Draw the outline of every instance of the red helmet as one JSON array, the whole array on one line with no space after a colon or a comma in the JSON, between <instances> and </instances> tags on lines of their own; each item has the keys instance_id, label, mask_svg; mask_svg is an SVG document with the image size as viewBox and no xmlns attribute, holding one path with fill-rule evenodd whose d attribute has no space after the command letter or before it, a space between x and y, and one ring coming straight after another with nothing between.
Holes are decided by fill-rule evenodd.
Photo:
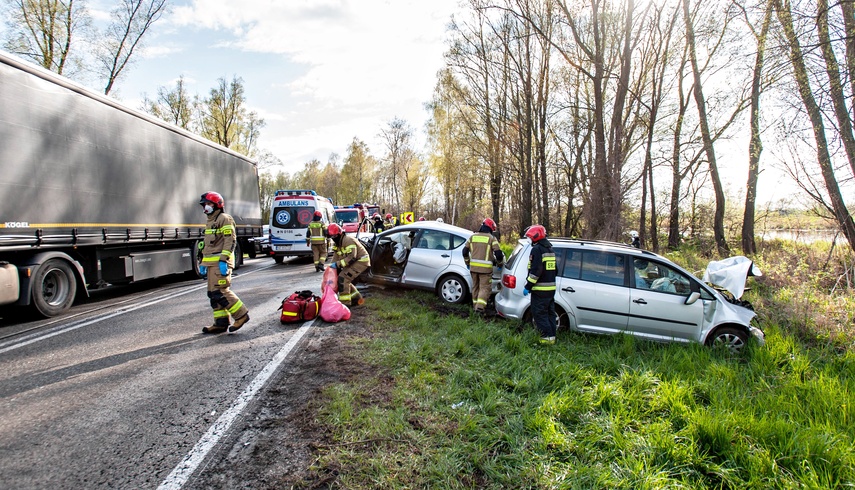
<instances>
[{"instance_id":1,"label":"red helmet","mask_svg":"<svg viewBox=\"0 0 855 490\"><path fill-rule=\"evenodd\" d=\"M392 218L392 214L391 213L387 213L385 216L386 219L390 219Z\"/></svg>"},{"instance_id":2,"label":"red helmet","mask_svg":"<svg viewBox=\"0 0 855 490\"><path fill-rule=\"evenodd\" d=\"M204 205L206 202L210 202L220 209L224 209L224 199L220 194L216 192L210 191L202 194L199 202L200 205Z\"/></svg>"},{"instance_id":3,"label":"red helmet","mask_svg":"<svg viewBox=\"0 0 855 490\"><path fill-rule=\"evenodd\" d=\"M533 242L536 242L546 237L546 230L543 226L538 224L539 225L533 225L527 228L524 235L528 238Z\"/></svg>"},{"instance_id":4,"label":"red helmet","mask_svg":"<svg viewBox=\"0 0 855 490\"><path fill-rule=\"evenodd\" d=\"M379 214L380 213L375 212L372 217L373 218L381 218Z\"/></svg>"},{"instance_id":5,"label":"red helmet","mask_svg":"<svg viewBox=\"0 0 855 490\"><path fill-rule=\"evenodd\" d=\"M329 236L332 237L338 236L342 234L342 229L339 225L335 223L330 223L327 230Z\"/></svg>"},{"instance_id":6,"label":"red helmet","mask_svg":"<svg viewBox=\"0 0 855 490\"><path fill-rule=\"evenodd\" d=\"M491 231L495 232L497 227L496 224L493 219L489 218L486 218L483 222L484 225L488 226L491 230Z\"/></svg>"},{"instance_id":7,"label":"red helmet","mask_svg":"<svg viewBox=\"0 0 855 490\"><path fill-rule=\"evenodd\" d=\"M418 220L419 221L425 221L427 220L423 217L419 217Z\"/></svg>"},{"instance_id":8,"label":"red helmet","mask_svg":"<svg viewBox=\"0 0 855 490\"><path fill-rule=\"evenodd\" d=\"M318 210L316 210L313 215L315 216L313 217L318 217L318 218L322 217L322 212Z\"/></svg>"}]
</instances>

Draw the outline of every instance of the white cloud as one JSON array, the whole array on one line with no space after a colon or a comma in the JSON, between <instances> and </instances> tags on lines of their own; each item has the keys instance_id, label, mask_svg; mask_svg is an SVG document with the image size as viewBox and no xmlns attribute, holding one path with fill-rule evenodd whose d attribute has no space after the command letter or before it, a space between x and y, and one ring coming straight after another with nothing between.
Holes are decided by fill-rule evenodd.
<instances>
[{"instance_id":1,"label":"white cloud","mask_svg":"<svg viewBox=\"0 0 855 490\"><path fill-rule=\"evenodd\" d=\"M435 82L436 71L441 67L443 50L442 37L455 5L455 0L414 1L354 0L301 1L253 0L238 2L222 0L194 0L192 5L174 8L173 22L185 27L196 26L229 32L235 37L225 43L249 52L282 54L294 62L306 65L306 71L288 86L294 95L318 99L327 105L360 108L381 105L387 107L420 105L428 99Z\"/></svg>"}]
</instances>

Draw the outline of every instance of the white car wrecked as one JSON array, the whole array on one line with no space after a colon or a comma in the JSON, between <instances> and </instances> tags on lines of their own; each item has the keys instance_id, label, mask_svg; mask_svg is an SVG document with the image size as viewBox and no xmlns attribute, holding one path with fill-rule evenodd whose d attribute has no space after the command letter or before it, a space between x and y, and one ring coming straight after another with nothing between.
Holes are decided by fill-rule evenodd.
<instances>
[{"instance_id":1,"label":"white car wrecked","mask_svg":"<svg viewBox=\"0 0 855 490\"><path fill-rule=\"evenodd\" d=\"M720 292L663 256L617 243L556 238L549 238L556 255L556 310L559 317L559 326L582 332L606 334L624 333L642 338L659 341L695 342L707 345L723 345L734 351L740 351L751 337L761 345L765 343L764 332L750 322L756 316L750 304ZM522 294L526 278L531 244L529 239L521 239L505 265L502 277L502 289L496 297L496 311L502 317L530 321L530 299ZM737 274L746 274L744 267L735 269Z\"/></svg>"}]
</instances>

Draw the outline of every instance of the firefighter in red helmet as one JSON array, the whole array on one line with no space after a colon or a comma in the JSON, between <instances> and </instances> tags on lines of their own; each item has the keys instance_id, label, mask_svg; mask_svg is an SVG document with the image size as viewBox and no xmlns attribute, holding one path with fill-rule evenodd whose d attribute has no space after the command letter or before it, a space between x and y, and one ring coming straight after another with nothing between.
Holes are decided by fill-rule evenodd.
<instances>
[{"instance_id":1,"label":"firefighter in red helmet","mask_svg":"<svg viewBox=\"0 0 855 490\"><path fill-rule=\"evenodd\" d=\"M554 298L556 287L556 258L551 244L546 238L546 229L541 225L533 225L525 230L525 236L531 240L532 244L528 267L528 276L523 291L524 296L531 294L531 305L532 317L541 336L540 344L555 344L557 324Z\"/></svg>"},{"instance_id":2,"label":"firefighter in red helmet","mask_svg":"<svg viewBox=\"0 0 855 490\"><path fill-rule=\"evenodd\" d=\"M203 327L203 333L237 332L249 319L249 311L235 293L230 290L231 280L231 272L235 265L236 233L235 220L224 212L224 198L217 192L207 192L201 196L199 203L207 217L205 235L202 245L202 260L199 272L208 280L207 292L213 312L214 322L211 326ZM230 317L235 320L230 326Z\"/></svg>"},{"instance_id":3,"label":"firefighter in red helmet","mask_svg":"<svg viewBox=\"0 0 855 490\"><path fill-rule=\"evenodd\" d=\"M313 221L309 223L306 241L307 245L311 245L316 272L324 270L324 262L327 256L327 224L322 220L323 216L321 210L315 210L313 217Z\"/></svg>"},{"instance_id":4,"label":"firefighter in red helmet","mask_svg":"<svg viewBox=\"0 0 855 490\"><path fill-rule=\"evenodd\" d=\"M328 233L333 242L333 262L330 267L338 269L338 298L342 303L356 306L364 303L364 299L353 283L359 275L370 267L369 254L361 243L353 237L346 235L338 224L333 223L328 226Z\"/></svg>"},{"instance_id":5,"label":"firefighter in red helmet","mask_svg":"<svg viewBox=\"0 0 855 490\"><path fill-rule=\"evenodd\" d=\"M469 237L462 251L465 262L470 271L472 282L472 294L473 306L476 314L484 315L492 289L492 275L493 267L501 267L504 262L504 255L500 248L499 243L492 233L496 231L496 223L490 218L485 218L478 231Z\"/></svg>"}]
</instances>

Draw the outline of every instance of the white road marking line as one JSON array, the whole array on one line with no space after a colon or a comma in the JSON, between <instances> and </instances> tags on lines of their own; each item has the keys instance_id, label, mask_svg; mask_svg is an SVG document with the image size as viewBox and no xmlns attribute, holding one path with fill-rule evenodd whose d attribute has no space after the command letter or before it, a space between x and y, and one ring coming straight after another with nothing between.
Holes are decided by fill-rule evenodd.
<instances>
[{"instance_id":1,"label":"white road marking line","mask_svg":"<svg viewBox=\"0 0 855 490\"><path fill-rule=\"evenodd\" d=\"M154 300L134 306L120 309L116 312L77 323L46 333L37 333L27 336L11 340L5 343L0 343L0 346L6 345L0 348L0 354L10 351L65 333L137 310L143 308L156 304L163 301L185 295L206 288L206 285L197 286L191 287L185 291L176 293L170 292ZM241 274L243 277L268 268L273 267L274 264L266 266Z\"/></svg>"},{"instance_id":2,"label":"white road marking line","mask_svg":"<svg viewBox=\"0 0 855 490\"><path fill-rule=\"evenodd\" d=\"M227 432L233 422L281 364L306 332L315 323L316 319L303 324L285 345L262 370L240 395L236 399L227 411L223 413L201 438L197 444L159 486L157 490L180 490L210 451Z\"/></svg>"}]
</instances>

